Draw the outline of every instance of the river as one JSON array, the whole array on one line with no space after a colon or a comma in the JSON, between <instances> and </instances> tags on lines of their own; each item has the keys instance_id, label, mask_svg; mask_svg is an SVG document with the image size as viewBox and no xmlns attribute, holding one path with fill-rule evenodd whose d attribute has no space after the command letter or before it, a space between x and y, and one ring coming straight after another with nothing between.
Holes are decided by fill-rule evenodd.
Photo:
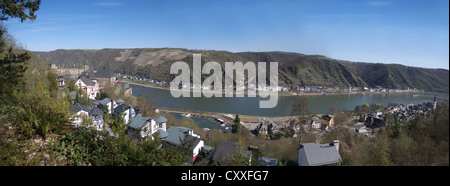
<instances>
[{"instance_id":1,"label":"river","mask_svg":"<svg viewBox=\"0 0 450 186\"><path fill-rule=\"evenodd\" d=\"M215 97L209 98L203 97L173 98L169 90L153 88L130 84L134 96L142 96L150 100L155 101L157 107L182 109L203 111L250 115L271 116L290 116L295 96L278 96L278 103L276 107L268 109L259 108L259 97L244 97L240 98L236 97ZM436 94L438 100L449 100L449 94L413 93L392 93L390 94L374 94L334 95L326 95L304 96L308 101L309 112L318 114L327 113L332 106L339 108L341 112L345 109L352 110L358 105L365 103L372 104L381 104L386 107L389 103L408 104L418 104L428 102L432 102Z\"/></svg>"}]
</instances>

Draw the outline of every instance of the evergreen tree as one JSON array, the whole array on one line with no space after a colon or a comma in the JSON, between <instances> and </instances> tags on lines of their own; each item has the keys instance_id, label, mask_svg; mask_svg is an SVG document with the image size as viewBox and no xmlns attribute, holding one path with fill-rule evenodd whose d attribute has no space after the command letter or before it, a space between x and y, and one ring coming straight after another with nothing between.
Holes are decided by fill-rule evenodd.
<instances>
[{"instance_id":1,"label":"evergreen tree","mask_svg":"<svg viewBox=\"0 0 450 186\"><path fill-rule=\"evenodd\" d=\"M26 63L30 58L29 52L19 53L15 52L12 46L9 46L4 37L6 36L7 32L5 26L4 28L1 22L0 23L0 88L0 95L4 95L10 98L16 90L20 88L23 84L23 77L25 72L27 68ZM19 18L21 22L28 20L35 20L36 16L35 13L39 8L40 0L30 0L26 1L20 0L2 0L0 3L0 21L4 21L8 20L10 18Z\"/></svg>"},{"instance_id":2,"label":"evergreen tree","mask_svg":"<svg viewBox=\"0 0 450 186\"><path fill-rule=\"evenodd\" d=\"M27 20L35 21L36 17L35 13L39 8L41 0L26 0L28 1L20 0L3 0L1 1L0 2L0 10L1 12L0 17L0 21L5 21L9 19L10 18L19 18L21 23Z\"/></svg>"},{"instance_id":3,"label":"evergreen tree","mask_svg":"<svg viewBox=\"0 0 450 186\"><path fill-rule=\"evenodd\" d=\"M245 146L243 144L242 140L239 140L239 143L235 146L235 150L232 156L232 158L230 164L232 166L249 166L250 164L250 156L249 152Z\"/></svg>"},{"instance_id":4,"label":"evergreen tree","mask_svg":"<svg viewBox=\"0 0 450 186\"><path fill-rule=\"evenodd\" d=\"M240 131L241 126L239 125L241 125L240 122L239 114L236 114L235 121L234 119L232 131L234 133L239 133Z\"/></svg>"}]
</instances>

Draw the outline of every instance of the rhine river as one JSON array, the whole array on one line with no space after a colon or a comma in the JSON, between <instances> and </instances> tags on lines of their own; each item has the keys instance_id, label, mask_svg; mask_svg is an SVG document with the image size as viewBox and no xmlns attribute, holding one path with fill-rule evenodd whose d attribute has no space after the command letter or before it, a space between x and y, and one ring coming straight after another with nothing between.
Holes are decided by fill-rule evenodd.
<instances>
[{"instance_id":1,"label":"rhine river","mask_svg":"<svg viewBox=\"0 0 450 186\"><path fill-rule=\"evenodd\" d=\"M130 84L134 96L142 96L154 102L157 107L204 111L237 114L268 116L290 116L295 96L278 96L278 103L276 107L268 109L263 109L259 108L259 101L263 98L255 97L214 97L210 98L202 97L187 97L173 98L169 90L153 88ZM394 93L388 94L384 94L374 94L334 95L308 95L303 97L307 98L310 112L320 114L327 113L330 108L334 106L340 109L339 111L348 110L353 110L357 105L361 105L365 103L372 104L381 104L386 107L389 103L408 104L419 104L433 101L435 94L438 100L449 100L449 94L413 93Z\"/></svg>"}]
</instances>

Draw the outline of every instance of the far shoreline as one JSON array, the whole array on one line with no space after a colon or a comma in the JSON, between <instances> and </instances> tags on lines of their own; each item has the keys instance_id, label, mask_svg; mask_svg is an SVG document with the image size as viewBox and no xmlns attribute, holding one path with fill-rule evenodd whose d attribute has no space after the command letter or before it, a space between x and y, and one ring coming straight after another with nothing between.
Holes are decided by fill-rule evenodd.
<instances>
[{"instance_id":1,"label":"far shoreline","mask_svg":"<svg viewBox=\"0 0 450 186\"><path fill-rule=\"evenodd\" d=\"M325 94L319 93L299 93L298 95L294 95L297 93L286 92L282 92L278 91L278 96L318 96L339 95L356 95L377 94L432 94L449 95L449 93L433 92L410 92L412 91L406 92L368 92L370 91L364 92L357 92L331 93L323 93ZM125 79L121 78L119 80L127 83L143 87L152 88L170 91L170 88L166 87L147 85L142 83L134 82L128 79ZM202 91L190 89L190 92L202 92ZM236 95L236 92L234 90L233 95ZM247 91L245 91L244 95L247 95ZM225 94L222 90L222 95L226 95ZM258 97L258 93L256 90L256 94ZM181 91L183 90L179 90L177 91Z\"/></svg>"}]
</instances>

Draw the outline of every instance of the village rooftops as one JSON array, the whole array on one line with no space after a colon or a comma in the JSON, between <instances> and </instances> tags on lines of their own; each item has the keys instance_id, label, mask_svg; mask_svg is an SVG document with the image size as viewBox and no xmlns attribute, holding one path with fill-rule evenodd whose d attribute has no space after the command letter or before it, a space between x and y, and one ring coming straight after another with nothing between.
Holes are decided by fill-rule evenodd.
<instances>
[{"instance_id":1,"label":"village rooftops","mask_svg":"<svg viewBox=\"0 0 450 186\"><path fill-rule=\"evenodd\" d=\"M79 103L77 103L69 107L69 111L73 113L77 113L82 110L88 112L93 109L91 108L93 107L83 105Z\"/></svg>"},{"instance_id":2,"label":"village rooftops","mask_svg":"<svg viewBox=\"0 0 450 186\"><path fill-rule=\"evenodd\" d=\"M120 105L115 108L114 107L114 112L117 113L122 113L127 110L131 108L131 106L128 106L124 104L122 104Z\"/></svg>"},{"instance_id":3,"label":"village rooftops","mask_svg":"<svg viewBox=\"0 0 450 186\"><path fill-rule=\"evenodd\" d=\"M154 122L159 123L163 123L168 121L165 117L161 116L160 116L154 120L156 121Z\"/></svg>"},{"instance_id":4,"label":"village rooftops","mask_svg":"<svg viewBox=\"0 0 450 186\"><path fill-rule=\"evenodd\" d=\"M159 132L158 138L159 137L161 139L165 138L169 136L169 133L166 131L160 129L159 128L157 132Z\"/></svg>"},{"instance_id":5,"label":"village rooftops","mask_svg":"<svg viewBox=\"0 0 450 186\"><path fill-rule=\"evenodd\" d=\"M114 72L110 69L100 69L96 71L95 76L97 77L104 78L108 78L115 77L115 73L112 73Z\"/></svg>"},{"instance_id":6,"label":"village rooftops","mask_svg":"<svg viewBox=\"0 0 450 186\"><path fill-rule=\"evenodd\" d=\"M119 98L119 99L116 100L116 103L119 104L123 104L125 102L123 100Z\"/></svg>"},{"instance_id":7,"label":"village rooftops","mask_svg":"<svg viewBox=\"0 0 450 186\"><path fill-rule=\"evenodd\" d=\"M164 139L165 141L174 145L180 145L184 139L186 135L190 135L191 132L192 134L192 129L185 127L177 127L171 126L167 131L169 135L165 138Z\"/></svg>"},{"instance_id":8,"label":"village rooftops","mask_svg":"<svg viewBox=\"0 0 450 186\"><path fill-rule=\"evenodd\" d=\"M69 96L70 96L73 101L76 97L77 92L75 91L71 91L73 92L69 92Z\"/></svg>"},{"instance_id":9,"label":"village rooftops","mask_svg":"<svg viewBox=\"0 0 450 186\"><path fill-rule=\"evenodd\" d=\"M103 110L102 110L97 107L93 108L93 109L89 111L89 115L94 116L100 116L104 114Z\"/></svg>"},{"instance_id":10,"label":"village rooftops","mask_svg":"<svg viewBox=\"0 0 450 186\"><path fill-rule=\"evenodd\" d=\"M327 121L330 121L333 117L334 116L330 115L326 114L328 115L323 115L321 118Z\"/></svg>"},{"instance_id":11,"label":"village rooftops","mask_svg":"<svg viewBox=\"0 0 450 186\"><path fill-rule=\"evenodd\" d=\"M111 99L107 98L105 98L99 102L100 104L105 105L106 105L111 102Z\"/></svg>"},{"instance_id":12,"label":"village rooftops","mask_svg":"<svg viewBox=\"0 0 450 186\"><path fill-rule=\"evenodd\" d=\"M80 79L85 85L90 86L94 86L95 84L96 83L92 81L83 76L83 77L80 78Z\"/></svg>"},{"instance_id":13,"label":"village rooftops","mask_svg":"<svg viewBox=\"0 0 450 186\"><path fill-rule=\"evenodd\" d=\"M278 163L278 159L276 158L272 158L260 157L258 160L259 166L277 166Z\"/></svg>"},{"instance_id":14,"label":"village rooftops","mask_svg":"<svg viewBox=\"0 0 450 186\"><path fill-rule=\"evenodd\" d=\"M128 125L128 127L135 129L139 129L143 127L144 126L146 122L150 121L153 118L147 117L143 117L139 115L137 115L137 117L136 115Z\"/></svg>"},{"instance_id":15,"label":"village rooftops","mask_svg":"<svg viewBox=\"0 0 450 186\"><path fill-rule=\"evenodd\" d=\"M316 166L331 165L336 164L342 161L341 157L338 151L339 143L336 139L335 142L328 144L305 143L302 143L300 148L298 150L298 162L299 166Z\"/></svg>"}]
</instances>

